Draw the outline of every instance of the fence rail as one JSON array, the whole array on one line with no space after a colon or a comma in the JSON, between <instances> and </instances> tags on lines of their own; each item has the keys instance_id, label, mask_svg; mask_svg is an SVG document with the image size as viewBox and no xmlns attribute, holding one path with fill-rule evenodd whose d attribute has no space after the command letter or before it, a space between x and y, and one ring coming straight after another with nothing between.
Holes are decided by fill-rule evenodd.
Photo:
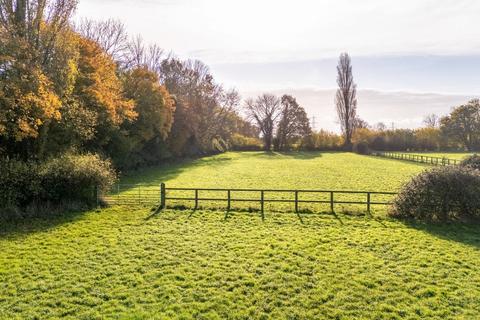
<instances>
[{"instance_id":1,"label":"fence rail","mask_svg":"<svg viewBox=\"0 0 480 320\"><path fill-rule=\"evenodd\" d=\"M289 189L258 189L236 188L195 188L167 187L163 182L159 185L117 185L109 192L100 196L104 202L111 204L145 204L158 205L161 209L165 208L173 202L191 203L191 208L195 210L199 208L201 204L206 204L207 209L212 202L220 202L224 203L223 207L228 211L232 209L232 204L249 202L258 204L258 209L264 218L265 204L270 203L282 203L293 204L295 213L300 212L302 204L328 204L333 213L336 204L349 205L362 205L369 213L372 205L391 205L391 201L384 200L397 194L393 192L365 191L341 190L326 190L304 189L297 190ZM307 194L315 198L305 199L301 197ZM348 196L355 197L349 200Z\"/></svg>"},{"instance_id":2,"label":"fence rail","mask_svg":"<svg viewBox=\"0 0 480 320\"><path fill-rule=\"evenodd\" d=\"M435 157L423 155L404 153L390 152L374 151L371 155L382 157L400 160L407 161L422 163L433 165L442 165L440 166L456 165L460 163L460 160L455 159L451 159L443 157Z\"/></svg>"}]
</instances>

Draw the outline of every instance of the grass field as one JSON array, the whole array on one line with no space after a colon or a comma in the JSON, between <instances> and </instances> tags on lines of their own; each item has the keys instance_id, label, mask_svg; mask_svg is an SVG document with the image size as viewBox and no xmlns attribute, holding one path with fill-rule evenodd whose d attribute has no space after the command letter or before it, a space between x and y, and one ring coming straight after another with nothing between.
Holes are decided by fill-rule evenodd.
<instances>
[{"instance_id":1,"label":"grass field","mask_svg":"<svg viewBox=\"0 0 480 320\"><path fill-rule=\"evenodd\" d=\"M234 212L226 219L221 211L189 211L167 210L153 216L149 207L117 207L67 214L63 216L0 226L0 319L170 319L479 319L480 312L480 227L463 225L429 225L394 221L381 215L365 216L318 214L302 214L302 219L291 213L269 213L263 222L256 213ZM156 183L164 181L173 186L199 186L292 188L301 182L306 188L383 189L394 190L409 177L425 168L417 164L351 154L296 154L229 153L217 156L151 170L123 181L130 183Z\"/></svg>"},{"instance_id":2,"label":"grass field","mask_svg":"<svg viewBox=\"0 0 480 320\"><path fill-rule=\"evenodd\" d=\"M160 168L153 168L123 179L121 183L130 184L150 184L157 190L160 182L165 182L168 187L240 188L271 189L311 189L334 190L379 191L395 192L409 177L429 167L424 165L379 158L362 156L351 153L329 153L307 152L282 154L278 153L248 152L244 153L229 152L228 153L180 164L174 164ZM274 204L266 207L273 210L286 211L292 211L292 204ZM303 204L302 208L317 211L328 211L329 205L311 205ZM336 200L359 200L364 201L365 195L339 195ZM314 199L327 200L329 194L304 194L302 200ZM292 199L293 194L268 194L268 198L279 199ZM221 197L225 198L225 194L217 192L203 192L201 196L214 198ZM353 205L347 206L338 205L338 210L365 210L365 208ZM244 193L234 196L238 198L259 198L258 193ZM225 202L203 203L210 207L225 207ZM193 192L172 192L172 196L193 196ZM183 205L192 206L191 202L172 201L171 205ZM258 203L242 203L237 205L258 208ZM389 201L388 197L378 196L372 200ZM373 209L383 213L386 207L380 206ZM136 194L140 186L130 190L130 194Z\"/></svg>"}]
</instances>

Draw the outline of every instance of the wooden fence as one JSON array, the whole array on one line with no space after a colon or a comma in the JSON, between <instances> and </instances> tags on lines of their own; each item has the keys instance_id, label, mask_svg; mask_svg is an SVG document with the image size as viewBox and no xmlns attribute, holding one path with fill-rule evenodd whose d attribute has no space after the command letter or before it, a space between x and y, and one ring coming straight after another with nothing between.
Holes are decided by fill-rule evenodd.
<instances>
[{"instance_id":1,"label":"wooden fence","mask_svg":"<svg viewBox=\"0 0 480 320\"><path fill-rule=\"evenodd\" d=\"M115 186L112 191L99 196L99 200L111 204L139 204L158 205L160 209L169 207L176 202L190 203L189 207L195 210L201 208L211 208L211 202L219 202L224 203L223 208L228 211L233 209L233 203L256 203L260 212L264 218L265 204L270 203L289 203L293 205L293 210L297 213L301 211L301 204L327 204L333 213L336 204L364 206L368 213L373 205L390 205L392 201L386 201L385 198L391 198L398 193L392 192L364 191L336 190L316 190L264 189L218 188L195 188L167 187L163 182L159 185L128 185L120 184ZM313 198L305 199L302 195L308 194ZM356 199L346 199L350 195ZM247 197L241 195L247 194Z\"/></svg>"},{"instance_id":2,"label":"wooden fence","mask_svg":"<svg viewBox=\"0 0 480 320\"><path fill-rule=\"evenodd\" d=\"M374 151L371 155L382 157L400 160L409 161L427 164L434 165L440 165L445 166L452 165L456 165L460 163L460 160L455 159L451 159L443 157L435 157L423 155L404 153L390 152Z\"/></svg>"}]
</instances>

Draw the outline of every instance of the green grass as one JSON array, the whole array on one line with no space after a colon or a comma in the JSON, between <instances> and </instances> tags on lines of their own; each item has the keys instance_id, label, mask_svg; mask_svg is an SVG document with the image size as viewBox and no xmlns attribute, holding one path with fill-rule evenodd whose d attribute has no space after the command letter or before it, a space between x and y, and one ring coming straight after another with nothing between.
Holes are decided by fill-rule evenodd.
<instances>
[{"instance_id":1,"label":"green grass","mask_svg":"<svg viewBox=\"0 0 480 320\"><path fill-rule=\"evenodd\" d=\"M363 156L351 153L334 153L304 152L298 153L230 152L223 154L188 162L150 169L123 179L121 183L132 184L146 183L154 185L153 189L158 189L159 182L165 182L168 187L240 188L269 189L309 189L334 190L379 191L396 192L402 184L412 176L429 167L425 165L374 157ZM338 195L336 200L365 201L365 195ZM329 194L302 194L300 198L306 200L311 199L328 200ZM266 207L271 210L287 211L292 210L292 204L275 204ZM316 211L330 210L328 205L311 205L303 204L301 208ZM208 198L226 197L225 192L204 192L199 196ZM275 199L293 199L293 194L269 194L265 197ZM258 193L238 193L231 196L238 198L260 198ZM194 192L171 192L169 196L186 197L192 197ZM366 210L354 205L346 206L337 205L337 210ZM207 207L226 207L225 202L202 202ZM258 208L260 204L256 203L237 203L233 206ZM192 206L192 202L180 201L170 201L170 205L181 205ZM372 196L372 201L388 201L392 197L378 196ZM382 205L372 209L382 212L386 209ZM137 194L138 188L131 189L129 194Z\"/></svg>"},{"instance_id":2,"label":"green grass","mask_svg":"<svg viewBox=\"0 0 480 320\"><path fill-rule=\"evenodd\" d=\"M221 212L199 211L190 216L187 212L169 210L150 218L148 210L118 207L51 220L38 220L15 226L3 227L0 240L0 319L51 319L63 317L73 319L164 319L168 318L227 319L476 319L480 317L480 231L478 227L405 225L397 222L339 215L304 215L302 224L294 214L269 214L264 222L256 215L235 212L225 221Z\"/></svg>"},{"instance_id":3,"label":"green grass","mask_svg":"<svg viewBox=\"0 0 480 320\"><path fill-rule=\"evenodd\" d=\"M0 319L272 319L480 319L480 226L410 224L392 220L383 215L305 214L267 212L263 222L258 213L231 212L226 220L223 211L166 210L154 216L150 206L116 207L0 225ZM293 188L316 188L394 190L412 175L424 169L421 165L393 160L342 153L308 153L294 154L228 153L221 155L150 170L123 180L129 183L158 183L163 180L172 186Z\"/></svg>"}]
</instances>

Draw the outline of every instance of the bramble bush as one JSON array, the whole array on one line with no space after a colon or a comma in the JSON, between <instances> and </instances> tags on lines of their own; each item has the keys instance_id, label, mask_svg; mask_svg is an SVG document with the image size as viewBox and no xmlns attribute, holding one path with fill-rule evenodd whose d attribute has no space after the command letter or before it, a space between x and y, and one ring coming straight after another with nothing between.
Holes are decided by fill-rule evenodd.
<instances>
[{"instance_id":1,"label":"bramble bush","mask_svg":"<svg viewBox=\"0 0 480 320\"><path fill-rule=\"evenodd\" d=\"M95 188L98 187L100 192L107 190L116 181L116 174L109 160L104 160L95 154L87 154L81 155L68 153L45 161L41 163L8 159L1 159L0 182L0 207L7 208L26 208L26 206L47 204L60 205L67 202L76 202L90 205L95 198Z\"/></svg>"},{"instance_id":2,"label":"bramble bush","mask_svg":"<svg viewBox=\"0 0 480 320\"><path fill-rule=\"evenodd\" d=\"M405 184L395 199L390 214L395 217L404 218L411 218L420 220L435 221L471 220L480 218L480 171L468 167L456 166L440 167L425 171L414 177L409 182Z\"/></svg>"}]
</instances>

